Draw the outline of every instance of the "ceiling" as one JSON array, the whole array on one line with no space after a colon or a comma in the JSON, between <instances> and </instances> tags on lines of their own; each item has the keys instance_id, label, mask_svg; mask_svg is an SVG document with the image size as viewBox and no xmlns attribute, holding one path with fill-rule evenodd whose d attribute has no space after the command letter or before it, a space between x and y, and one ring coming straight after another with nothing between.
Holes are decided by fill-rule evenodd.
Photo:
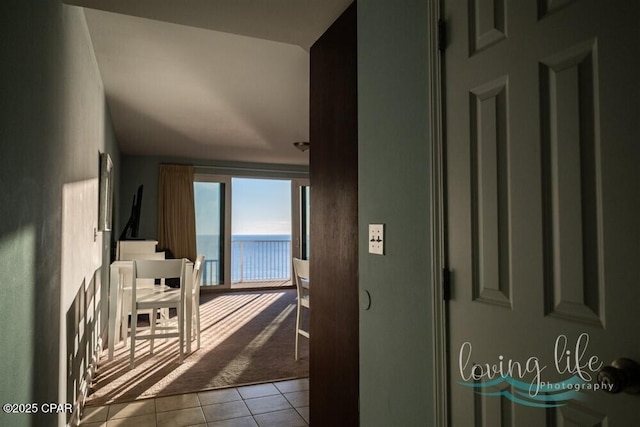
<instances>
[{"instance_id":1,"label":"ceiling","mask_svg":"<svg viewBox=\"0 0 640 427\"><path fill-rule=\"evenodd\" d=\"M293 141L309 141L309 48L353 0L166 0L67 0L67 3L86 7L85 13L118 142L123 153L134 155L150 155L232 161L290 164L308 164L308 154L293 148Z\"/></svg>"}]
</instances>

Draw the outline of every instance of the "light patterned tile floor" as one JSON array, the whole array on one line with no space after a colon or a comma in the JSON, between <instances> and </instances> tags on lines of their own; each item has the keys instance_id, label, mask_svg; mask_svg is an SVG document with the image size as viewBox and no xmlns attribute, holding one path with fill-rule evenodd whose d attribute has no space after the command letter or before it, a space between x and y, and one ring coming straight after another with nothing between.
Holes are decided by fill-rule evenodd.
<instances>
[{"instance_id":1,"label":"light patterned tile floor","mask_svg":"<svg viewBox=\"0 0 640 427\"><path fill-rule=\"evenodd\" d=\"M130 426L141 427L268 427L288 427L307 426L309 417L309 382L307 378L279 382L200 392L101 406L86 406L80 425L84 427L126 427Z\"/></svg>"}]
</instances>

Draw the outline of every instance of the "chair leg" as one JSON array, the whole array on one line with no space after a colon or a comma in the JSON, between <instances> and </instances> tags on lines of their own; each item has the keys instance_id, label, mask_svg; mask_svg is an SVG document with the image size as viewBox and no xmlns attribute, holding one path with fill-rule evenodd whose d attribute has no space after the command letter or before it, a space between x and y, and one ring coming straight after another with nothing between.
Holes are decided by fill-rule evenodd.
<instances>
[{"instance_id":1,"label":"chair leg","mask_svg":"<svg viewBox=\"0 0 640 427\"><path fill-rule=\"evenodd\" d=\"M177 317L179 336L179 362L181 363L183 362L184 346L184 330L185 320L182 311L182 303L177 308Z\"/></svg>"},{"instance_id":2,"label":"chair leg","mask_svg":"<svg viewBox=\"0 0 640 427\"><path fill-rule=\"evenodd\" d=\"M151 334L152 336L155 334L155 330L157 318L157 310L155 307L149 315L150 327ZM150 354L153 354L154 350L154 340L153 336L150 340Z\"/></svg>"},{"instance_id":3,"label":"chair leg","mask_svg":"<svg viewBox=\"0 0 640 427\"><path fill-rule=\"evenodd\" d=\"M127 345L130 345L130 333L129 322L130 314L127 314L122 316L121 321L121 338L123 342L123 346L126 348Z\"/></svg>"},{"instance_id":4,"label":"chair leg","mask_svg":"<svg viewBox=\"0 0 640 427\"><path fill-rule=\"evenodd\" d=\"M131 300L131 296L125 292L125 294L123 298L123 302L121 306L121 324L120 322L121 330L121 338L125 343L127 342L128 322L130 310L130 305L125 302L128 298L129 302Z\"/></svg>"},{"instance_id":5,"label":"chair leg","mask_svg":"<svg viewBox=\"0 0 640 427\"><path fill-rule=\"evenodd\" d=\"M295 360L298 360L298 354L299 334L300 325L301 307L299 303L298 303L297 307L296 322L296 328L295 332L296 336L295 337Z\"/></svg>"},{"instance_id":6,"label":"chair leg","mask_svg":"<svg viewBox=\"0 0 640 427\"><path fill-rule=\"evenodd\" d=\"M200 343L201 339L200 334L200 314L199 305L196 305L195 310L195 319L196 323L195 328L197 336L197 349L200 349Z\"/></svg>"},{"instance_id":7,"label":"chair leg","mask_svg":"<svg viewBox=\"0 0 640 427\"><path fill-rule=\"evenodd\" d=\"M126 346L127 337L122 335L121 330L122 332L122 316L123 306L122 308L123 300L120 294L117 299L116 308L116 315L114 332L115 336L108 339L114 339L114 345L118 344L120 340L124 340Z\"/></svg>"},{"instance_id":8,"label":"chair leg","mask_svg":"<svg viewBox=\"0 0 640 427\"><path fill-rule=\"evenodd\" d=\"M136 330L137 324L137 311L133 310L131 314L131 322L130 345L130 367L134 369L135 349Z\"/></svg>"}]
</instances>

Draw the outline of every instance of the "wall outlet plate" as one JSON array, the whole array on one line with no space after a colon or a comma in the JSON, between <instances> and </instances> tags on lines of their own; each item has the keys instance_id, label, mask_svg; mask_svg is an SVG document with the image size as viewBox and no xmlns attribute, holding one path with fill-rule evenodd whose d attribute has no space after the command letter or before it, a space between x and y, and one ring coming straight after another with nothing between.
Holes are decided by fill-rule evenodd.
<instances>
[{"instance_id":1,"label":"wall outlet plate","mask_svg":"<svg viewBox=\"0 0 640 427\"><path fill-rule=\"evenodd\" d=\"M368 235L369 245L369 253L373 254L384 255L384 224L369 224L369 231Z\"/></svg>"}]
</instances>

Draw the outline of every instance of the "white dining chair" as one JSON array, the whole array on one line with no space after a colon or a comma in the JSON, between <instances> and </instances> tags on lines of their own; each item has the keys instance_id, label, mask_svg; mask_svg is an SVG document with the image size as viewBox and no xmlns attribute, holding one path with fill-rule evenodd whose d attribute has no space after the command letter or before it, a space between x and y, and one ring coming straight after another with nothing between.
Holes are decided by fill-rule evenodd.
<instances>
[{"instance_id":1,"label":"white dining chair","mask_svg":"<svg viewBox=\"0 0 640 427\"><path fill-rule=\"evenodd\" d=\"M137 319L138 310L149 309L153 310L150 319L150 334L138 334L137 327L137 322L131 321L130 352L130 366L134 368L135 354L136 340L151 340L149 353L153 353L153 342L155 338L163 338L178 337L179 355L179 360L182 364L184 352L184 330L185 324L183 310L185 306L185 296L186 292L185 277L186 259L155 260L133 260L133 282L131 294L132 319ZM136 281L141 278L152 279L180 278L180 288L162 292L145 293L138 295ZM175 321L175 326L165 320L157 326L157 310L166 309L175 308L177 315Z\"/></svg>"},{"instance_id":2,"label":"white dining chair","mask_svg":"<svg viewBox=\"0 0 640 427\"><path fill-rule=\"evenodd\" d=\"M131 313L131 285L133 281L132 273L127 272L123 274L122 295L120 299L122 306L120 310L121 316L120 322L121 328L121 336L126 342L129 321L128 320ZM137 286L138 296L147 293L170 289L161 284L155 286L155 280L151 279L137 279ZM143 253L139 252L131 255L136 259L145 260L161 260L165 259L165 252L159 252ZM148 314L150 319L152 314L150 310L140 311L138 314ZM168 312L163 309L161 316L166 317ZM135 317L131 317L132 324ZM129 259L133 260L134 258Z\"/></svg>"},{"instance_id":3,"label":"white dining chair","mask_svg":"<svg viewBox=\"0 0 640 427\"><path fill-rule=\"evenodd\" d=\"M310 310L309 287L309 261L300 259L293 257L294 279L297 291L297 305L296 324L295 347L295 360L298 360L299 337L301 335L309 339L309 332L302 329L301 326L302 308L304 307Z\"/></svg>"}]
</instances>

